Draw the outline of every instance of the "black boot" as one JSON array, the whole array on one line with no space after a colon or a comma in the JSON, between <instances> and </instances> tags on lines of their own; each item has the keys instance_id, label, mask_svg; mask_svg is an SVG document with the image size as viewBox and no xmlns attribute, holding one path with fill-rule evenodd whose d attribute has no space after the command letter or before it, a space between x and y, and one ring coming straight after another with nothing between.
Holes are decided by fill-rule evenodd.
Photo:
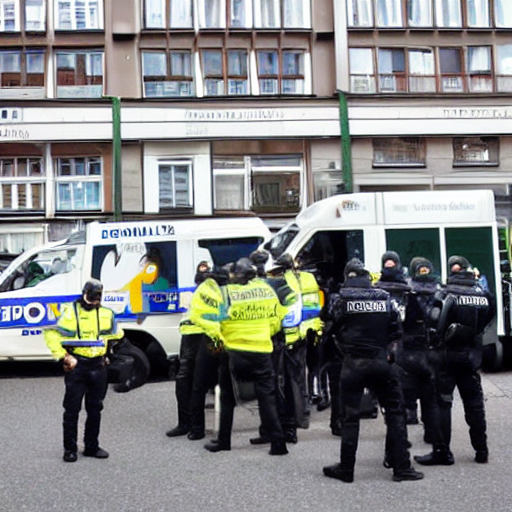
<instances>
[{"instance_id":1,"label":"black boot","mask_svg":"<svg viewBox=\"0 0 512 512\"><path fill-rule=\"evenodd\" d=\"M176 437L185 435L189 433L190 429L187 427L178 425L174 428L166 432L167 437Z\"/></svg>"},{"instance_id":2,"label":"black boot","mask_svg":"<svg viewBox=\"0 0 512 512\"><path fill-rule=\"evenodd\" d=\"M259 436L261 437L251 438L250 439L250 444L255 445L267 444L270 443L270 439L264 436Z\"/></svg>"},{"instance_id":3,"label":"black boot","mask_svg":"<svg viewBox=\"0 0 512 512\"><path fill-rule=\"evenodd\" d=\"M204 445L204 448L211 452L215 453L221 451L230 451L231 449L230 443L229 443L225 441L220 441L218 440L214 439Z\"/></svg>"},{"instance_id":4,"label":"black boot","mask_svg":"<svg viewBox=\"0 0 512 512\"><path fill-rule=\"evenodd\" d=\"M478 463L487 463L488 461L488 450L479 450L477 451L476 451L474 460Z\"/></svg>"},{"instance_id":5,"label":"black boot","mask_svg":"<svg viewBox=\"0 0 512 512\"><path fill-rule=\"evenodd\" d=\"M354 481L354 469L345 469L341 467L341 464L334 464L336 465L327 466L323 468L324 475L333 478L349 483Z\"/></svg>"},{"instance_id":6,"label":"black boot","mask_svg":"<svg viewBox=\"0 0 512 512\"><path fill-rule=\"evenodd\" d=\"M428 466L437 465L446 465L446 466L454 464L454 458L452 452L446 448L435 448L431 453L421 456L414 456L414 460L418 463L422 465Z\"/></svg>"},{"instance_id":7,"label":"black boot","mask_svg":"<svg viewBox=\"0 0 512 512\"><path fill-rule=\"evenodd\" d=\"M269 452L270 455L284 455L288 454L288 449L287 451L286 443L283 441L272 441L271 444L271 448Z\"/></svg>"},{"instance_id":8,"label":"black boot","mask_svg":"<svg viewBox=\"0 0 512 512\"><path fill-rule=\"evenodd\" d=\"M395 470L393 476L393 480L398 482L405 481L411 481L423 479L424 475L423 473L416 471L413 467L409 467L411 468L399 470Z\"/></svg>"}]
</instances>

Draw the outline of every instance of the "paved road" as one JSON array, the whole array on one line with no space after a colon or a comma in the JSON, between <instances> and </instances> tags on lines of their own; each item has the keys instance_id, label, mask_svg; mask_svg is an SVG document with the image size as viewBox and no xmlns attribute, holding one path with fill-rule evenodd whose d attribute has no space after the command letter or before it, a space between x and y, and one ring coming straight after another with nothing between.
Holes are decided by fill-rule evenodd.
<instances>
[{"instance_id":1,"label":"paved road","mask_svg":"<svg viewBox=\"0 0 512 512\"><path fill-rule=\"evenodd\" d=\"M176 423L174 382L155 382L126 394L117 394L110 390L106 399L100 444L112 454L108 460L92 460L81 456L75 464L67 464L62 461L61 432L63 381L50 370L44 376L10 375L0 379L0 511L147 512L296 512L309 511L344 512L365 511L506 512L512 510L511 462L512 373L484 374L483 379L486 396L491 455L489 465L474 464L460 401L455 402L453 451L457 460L455 466L425 468L425 479L418 482L391 482L391 472L382 467L384 433L382 418L363 421L354 483L346 484L323 476L321 467L338 461L340 440L332 436L328 427L329 411L314 412L310 429L299 431L299 443L290 447L290 454L283 457L270 457L265 446L251 446L247 440L257 434L258 418L250 410L241 408L236 411L232 451L212 454L203 449L203 441L189 441L183 438L168 439L164 432ZM408 434L413 443L412 454L423 454L430 448L422 442L422 426L411 426ZM213 410L207 410L208 427L213 427Z\"/></svg>"}]
</instances>

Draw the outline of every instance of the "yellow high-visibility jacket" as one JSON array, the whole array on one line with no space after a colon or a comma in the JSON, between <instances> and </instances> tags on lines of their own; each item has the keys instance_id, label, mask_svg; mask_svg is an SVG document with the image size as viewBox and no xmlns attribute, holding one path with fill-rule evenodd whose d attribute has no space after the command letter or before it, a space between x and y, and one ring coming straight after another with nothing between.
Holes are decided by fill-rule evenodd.
<instances>
[{"instance_id":1,"label":"yellow high-visibility jacket","mask_svg":"<svg viewBox=\"0 0 512 512\"><path fill-rule=\"evenodd\" d=\"M83 309L78 300L64 310L56 325L44 330L44 338L55 359L60 360L69 352L60 344L64 341L78 340L87 341L104 340L103 346L83 347L76 347L69 351L73 354L89 358L102 356L106 354L109 340L121 340L124 336L124 331L117 324L113 310L101 306L90 311Z\"/></svg>"},{"instance_id":2,"label":"yellow high-visibility jacket","mask_svg":"<svg viewBox=\"0 0 512 512\"><path fill-rule=\"evenodd\" d=\"M301 291L302 303L302 319L300 327L300 334L301 338L305 338L307 334L308 330L312 330L318 334L323 330L323 323L320 318L321 310L323 306L323 293L320 289L316 280L316 279L312 273L304 271L299 271L299 279Z\"/></svg>"}]
</instances>

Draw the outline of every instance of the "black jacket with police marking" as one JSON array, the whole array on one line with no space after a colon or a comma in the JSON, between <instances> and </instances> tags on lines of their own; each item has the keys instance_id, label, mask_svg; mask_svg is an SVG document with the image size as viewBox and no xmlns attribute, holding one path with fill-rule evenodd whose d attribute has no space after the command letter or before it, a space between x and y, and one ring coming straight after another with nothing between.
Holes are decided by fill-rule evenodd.
<instances>
[{"instance_id":1,"label":"black jacket with police marking","mask_svg":"<svg viewBox=\"0 0 512 512\"><path fill-rule=\"evenodd\" d=\"M438 325L438 331L443 337L445 344L448 348L458 348L477 345L480 341L481 335L494 316L494 302L492 296L480 286L476 282L474 274L469 271L463 271L452 275L448 278L447 285L440 291L439 296L442 301L442 307Z\"/></svg>"},{"instance_id":2,"label":"black jacket with police marking","mask_svg":"<svg viewBox=\"0 0 512 512\"><path fill-rule=\"evenodd\" d=\"M333 330L343 353L357 357L373 357L386 356L389 344L399 338L401 334L401 330L399 314L391 299L390 294L383 290L372 287L368 277L353 277L346 280L337 293L330 295L327 314L333 320Z\"/></svg>"}]
</instances>

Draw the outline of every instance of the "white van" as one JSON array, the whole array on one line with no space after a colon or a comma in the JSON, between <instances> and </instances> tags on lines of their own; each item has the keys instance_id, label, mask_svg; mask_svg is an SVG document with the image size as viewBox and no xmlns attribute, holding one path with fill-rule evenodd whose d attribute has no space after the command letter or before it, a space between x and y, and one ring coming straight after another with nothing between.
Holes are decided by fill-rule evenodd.
<instances>
[{"instance_id":1,"label":"white van","mask_svg":"<svg viewBox=\"0 0 512 512\"><path fill-rule=\"evenodd\" d=\"M359 193L334 196L315 203L298 215L295 220L276 233L265 246L274 259L286 252L293 256L302 268L313 270L319 280L325 282L330 278L342 283L344 266L349 259L357 256L371 272L379 272L381 267L381 255L388 250L397 251L403 264L406 268L413 257L422 256L431 260L439 277L445 282L447 274L447 260L450 255L458 254L464 256L476 267L494 295L497 303L497 316L493 329L489 329L486 338L486 368L497 369L503 362L503 343L509 343L505 329L497 224L495 214L494 197L492 191L475 191L458 192L447 191Z\"/></svg>"},{"instance_id":2,"label":"white van","mask_svg":"<svg viewBox=\"0 0 512 512\"><path fill-rule=\"evenodd\" d=\"M48 244L25 252L12 262L0 276L0 360L37 360L52 359L43 339L42 329L55 322L63 305L79 297L84 283L90 276L100 280L104 285L103 305L113 309L129 340L146 353L154 370L168 368L168 360L178 356L180 339L178 325L189 304L191 294L195 288L194 277L198 262L205 260L214 265L223 265L248 255L270 237L270 231L258 217L241 217L237 218L210 218L187 220L168 220L88 224L85 231L73 234L68 240Z\"/></svg>"}]
</instances>

